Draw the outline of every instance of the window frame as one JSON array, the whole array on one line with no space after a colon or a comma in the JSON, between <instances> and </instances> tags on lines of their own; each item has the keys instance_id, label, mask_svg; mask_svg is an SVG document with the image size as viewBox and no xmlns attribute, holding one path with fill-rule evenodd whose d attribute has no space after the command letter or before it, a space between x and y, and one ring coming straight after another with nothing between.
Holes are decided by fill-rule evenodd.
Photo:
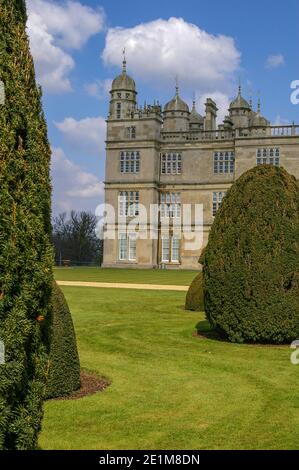
<instances>
[{"instance_id":1,"label":"window frame","mask_svg":"<svg viewBox=\"0 0 299 470\"><path fill-rule=\"evenodd\" d=\"M234 174L235 170L235 153L233 150L229 151L228 150L225 150L221 151L215 151L213 154L213 171L214 175L217 175Z\"/></svg>"},{"instance_id":2,"label":"window frame","mask_svg":"<svg viewBox=\"0 0 299 470\"><path fill-rule=\"evenodd\" d=\"M260 147L256 149L256 164L257 166L265 164L269 164L275 166L280 167L280 158L281 156L280 147Z\"/></svg>"}]
</instances>

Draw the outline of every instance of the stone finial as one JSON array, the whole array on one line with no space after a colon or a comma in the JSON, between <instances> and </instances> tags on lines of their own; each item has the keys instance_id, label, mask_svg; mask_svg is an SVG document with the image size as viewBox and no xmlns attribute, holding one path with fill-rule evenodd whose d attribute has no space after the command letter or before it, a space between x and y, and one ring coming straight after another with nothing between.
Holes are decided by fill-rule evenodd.
<instances>
[{"instance_id":1,"label":"stone finial","mask_svg":"<svg viewBox=\"0 0 299 470\"><path fill-rule=\"evenodd\" d=\"M122 52L123 54L123 66L122 70L123 74L126 74L126 49L124 48Z\"/></svg>"},{"instance_id":2,"label":"stone finial","mask_svg":"<svg viewBox=\"0 0 299 470\"><path fill-rule=\"evenodd\" d=\"M176 96L179 96L179 88L178 75L176 75L175 80L175 84Z\"/></svg>"}]
</instances>

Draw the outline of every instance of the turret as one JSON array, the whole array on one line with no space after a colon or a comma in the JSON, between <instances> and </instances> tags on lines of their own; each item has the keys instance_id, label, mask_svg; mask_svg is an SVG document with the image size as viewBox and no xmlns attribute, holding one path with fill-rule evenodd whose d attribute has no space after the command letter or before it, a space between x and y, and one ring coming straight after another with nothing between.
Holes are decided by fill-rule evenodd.
<instances>
[{"instance_id":1,"label":"turret","mask_svg":"<svg viewBox=\"0 0 299 470\"><path fill-rule=\"evenodd\" d=\"M241 85L239 85L238 94L235 100L231 102L229 110L230 118L233 123L235 128L248 128L250 119L252 115L252 111L251 106L242 96L241 91Z\"/></svg>"},{"instance_id":2,"label":"turret","mask_svg":"<svg viewBox=\"0 0 299 470\"><path fill-rule=\"evenodd\" d=\"M261 111L261 106L260 97L258 101L258 105L257 112L255 113L251 113L253 114L251 119L250 122L250 127L260 128L261 127L265 128L269 126L271 124L270 123L266 118L262 116Z\"/></svg>"},{"instance_id":3,"label":"turret","mask_svg":"<svg viewBox=\"0 0 299 470\"><path fill-rule=\"evenodd\" d=\"M122 74L118 76L113 80L112 84L112 88L110 92L111 96L108 120L122 119L126 119L130 118L136 107L136 97L137 95L135 81L127 74L126 69L126 60L124 56Z\"/></svg>"},{"instance_id":4,"label":"turret","mask_svg":"<svg viewBox=\"0 0 299 470\"><path fill-rule=\"evenodd\" d=\"M185 131L189 131L189 125L190 113L188 105L180 98L178 85L176 85L176 93L174 98L165 105L163 113L164 121L163 126L163 130L167 132Z\"/></svg>"}]
</instances>

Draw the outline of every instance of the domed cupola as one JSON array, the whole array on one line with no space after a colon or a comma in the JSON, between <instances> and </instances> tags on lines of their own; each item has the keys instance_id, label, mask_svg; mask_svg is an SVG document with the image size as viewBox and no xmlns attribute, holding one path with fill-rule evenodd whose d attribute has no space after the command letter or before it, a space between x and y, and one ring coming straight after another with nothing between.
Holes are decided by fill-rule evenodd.
<instances>
[{"instance_id":1,"label":"domed cupola","mask_svg":"<svg viewBox=\"0 0 299 470\"><path fill-rule=\"evenodd\" d=\"M197 112L196 107L195 100L194 98L192 109L190 115L190 129L193 130L198 130L202 128L203 128L204 122L204 118Z\"/></svg>"},{"instance_id":2,"label":"domed cupola","mask_svg":"<svg viewBox=\"0 0 299 470\"><path fill-rule=\"evenodd\" d=\"M231 102L229 110L230 117L233 123L235 128L248 128L249 124L249 120L252 112L250 104L243 98L241 91L241 85L239 85L238 94L236 98Z\"/></svg>"},{"instance_id":3,"label":"domed cupola","mask_svg":"<svg viewBox=\"0 0 299 470\"><path fill-rule=\"evenodd\" d=\"M128 119L136 107L136 96L137 94L135 81L127 74L126 67L126 59L124 55L122 73L114 79L112 83L112 87L110 93L111 94L110 107L109 119Z\"/></svg>"},{"instance_id":4,"label":"domed cupola","mask_svg":"<svg viewBox=\"0 0 299 470\"><path fill-rule=\"evenodd\" d=\"M166 104L163 111L164 121L163 129L168 132L179 131L188 131L189 127L190 112L187 103L183 101L179 95L179 89L177 84L176 89L175 97Z\"/></svg>"},{"instance_id":5,"label":"domed cupola","mask_svg":"<svg viewBox=\"0 0 299 470\"><path fill-rule=\"evenodd\" d=\"M134 80L127 74L126 69L126 59L124 58L123 62L123 66L122 73L113 80L112 85L111 93L115 91L121 91L119 90L136 92L136 85Z\"/></svg>"},{"instance_id":6,"label":"domed cupola","mask_svg":"<svg viewBox=\"0 0 299 470\"><path fill-rule=\"evenodd\" d=\"M259 98L257 113L254 113L250 123L251 128L252 127L267 127L271 124L270 123L266 118L262 116L261 111L261 105L260 100Z\"/></svg>"},{"instance_id":7,"label":"domed cupola","mask_svg":"<svg viewBox=\"0 0 299 470\"><path fill-rule=\"evenodd\" d=\"M241 86L239 86L238 94L236 98L231 102L230 106L230 110L241 110L245 109L247 110L251 110L251 106L250 105L243 97L241 93Z\"/></svg>"}]
</instances>

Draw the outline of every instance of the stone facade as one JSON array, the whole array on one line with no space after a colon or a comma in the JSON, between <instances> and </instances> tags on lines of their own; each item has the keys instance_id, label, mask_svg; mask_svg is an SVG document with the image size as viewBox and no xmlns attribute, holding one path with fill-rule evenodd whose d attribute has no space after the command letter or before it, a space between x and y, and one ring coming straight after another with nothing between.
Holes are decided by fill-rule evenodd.
<instances>
[{"instance_id":1,"label":"stone facade","mask_svg":"<svg viewBox=\"0 0 299 470\"><path fill-rule=\"evenodd\" d=\"M148 226L140 226L138 237L128 232L111 239L104 239L104 267L137 267L148 268L164 266L170 268L199 269L198 259L203 247L207 242L210 228L216 211L230 186L242 173L258 164L266 163L280 165L299 179L299 126L271 126L269 121L262 116L259 103L257 111L253 111L252 105L243 98L240 86L237 98L232 102L222 125L216 126L217 106L213 99L207 99L205 116L198 115L194 102L192 109L180 98L177 86L174 98L162 109L159 103L138 107L136 99L137 94L134 80L126 73L126 62L124 61L122 74L113 80L109 114L107 121L107 143L105 189L105 202L115 208L116 218L115 227L119 228L121 214L123 224L128 224L133 216L138 214L137 207L142 204L149 212L151 204L163 204L172 227L184 204L202 204L204 212L203 227L203 245L191 250L185 250L184 236L179 241L171 228L169 237L164 236L160 224L154 239L142 237L142 232L147 233Z\"/></svg>"}]
</instances>

